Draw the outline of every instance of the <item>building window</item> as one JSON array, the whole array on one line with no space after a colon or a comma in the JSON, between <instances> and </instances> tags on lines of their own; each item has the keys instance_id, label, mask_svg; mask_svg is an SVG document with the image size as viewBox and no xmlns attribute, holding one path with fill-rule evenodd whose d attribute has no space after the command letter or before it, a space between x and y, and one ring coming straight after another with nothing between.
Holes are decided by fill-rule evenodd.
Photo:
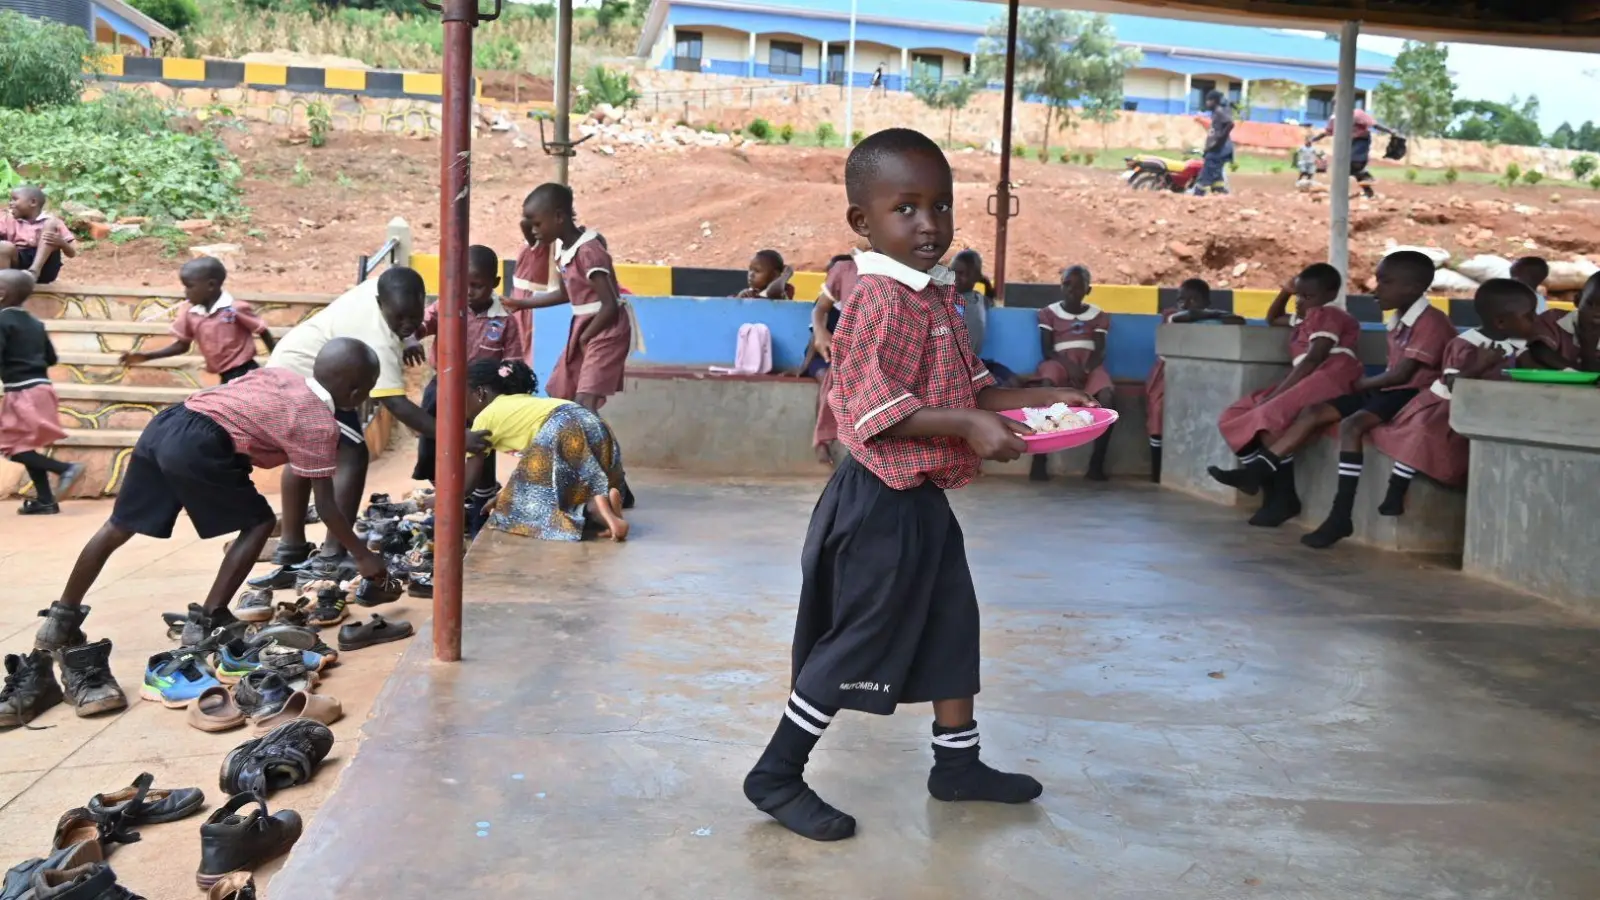
<instances>
[{"instance_id":1,"label":"building window","mask_svg":"<svg viewBox=\"0 0 1600 900\"><path fill-rule=\"evenodd\" d=\"M1197 111L1205 109L1205 98L1211 91L1220 89L1218 82L1210 79L1191 79L1191 88L1189 100L1190 109ZM1240 102L1242 95L1242 82L1232 81L1227 84L1226 95L1231 102L1236 105Z\"/></svg>"},{"instance_id":2,"label":"building window","mask_svg":"<svg viewBox=\"0 0 1600 900\"><path fill-rule=\"evenodd\" d=\"M1309 120L1332 119L1334 112L1334 93L1330 91L1319 91L1313 90L1308 93L1306 104L1306 115Z\"/></svg>"},{"instance_id":3,"label":"building window","mask_svg":"<svg viewBox=\"0 0 1600 900\"><path fill-rule=\"evenodd\" d=\"M1121 108L1125 111L1137 111L1138 107L1138 102L1134 100L1124 100Z\"/></svg>"},{"instance_id":4,"label":"building window","mask_svg":"<svg viewBox=\"0 0 1600 900\"><path fill-rule=\"evenodd\" d=\"M847 52L843 47L829 46L826 64L826 75L828 83L842 86L845 82L845 75Z\"/></svg>"},{"instance_id":5,"label":"building window","mask_svg":"<svg viewBox=\"0 0 1600 900\"><path fill-rule=\"evenodd\" d=\"M692 31L676 31L673 68L680 71L688 71L697 72L701 71L701 61L703 50L703 33Z\"/></svg>"},{"instance_id":6,"label":"building window","mask_svg":"<svg viewBox=\"0 0 1600 900\"><path fill-rule=\"evenodd\" d=\"M769 55L769 72L773 75L797 76L803 73L802 60L802 45L797 42L771 41Z\"/></svg>"},{"instance_id":7,"label":"building window","mask_svg":"<svg viewBox=\"0 0 1600 900\"><path fill-rule=\"evenodd\" d=\"M937 82L943 82L943 56L920 54L912 54L912 78L918 80L926 80Z\"/></svg>"}]
</instances>

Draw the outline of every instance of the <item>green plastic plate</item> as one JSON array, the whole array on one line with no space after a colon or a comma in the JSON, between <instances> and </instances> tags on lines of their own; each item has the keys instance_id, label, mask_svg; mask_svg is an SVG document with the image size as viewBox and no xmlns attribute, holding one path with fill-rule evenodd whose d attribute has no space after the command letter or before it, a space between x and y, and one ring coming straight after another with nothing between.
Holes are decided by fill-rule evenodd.
<instances>
[{"instance_id":1,"label":"green plastic plate","mask_svg":"<svg viewBox=\"0 0 1600 900\"><path fill-rule=\"evenodd\" d=\"M1516 381L1561 384L1593 384L1600 379L1600 373L1573 371L1563 371L1536 369L1507 369L1507 376Z\"/></svg>"}]
</instances>

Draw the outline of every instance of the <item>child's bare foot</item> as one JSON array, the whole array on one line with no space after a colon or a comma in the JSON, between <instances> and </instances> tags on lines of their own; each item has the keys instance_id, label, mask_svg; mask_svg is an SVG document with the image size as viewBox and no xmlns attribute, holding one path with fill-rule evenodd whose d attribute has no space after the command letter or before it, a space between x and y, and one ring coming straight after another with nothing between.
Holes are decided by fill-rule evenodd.
<instances>
[{"instance_id":1,"label":"child's bare foot","mask_svg":"<svg viewBox=\"0 0 1600 900\"><path fill-rule=\"evenodd\" d=\"M833 467L833 459L828 444L820 444L815 446L814 450L817 461L823 465Z\"/></svg>"},{"instance_id":2,"label":"child's bare foot","mask_svg":"<svg viewBox=\"0 0 1600 900\"><path fill-rule=\"evenodd\" d=\"M621 514L622 495L620 490L613 488L605 494L594 497L590 502L594 512L603 524L601 536L617 542L626 541L630 527Z\"/></svg>"}]
</instances>

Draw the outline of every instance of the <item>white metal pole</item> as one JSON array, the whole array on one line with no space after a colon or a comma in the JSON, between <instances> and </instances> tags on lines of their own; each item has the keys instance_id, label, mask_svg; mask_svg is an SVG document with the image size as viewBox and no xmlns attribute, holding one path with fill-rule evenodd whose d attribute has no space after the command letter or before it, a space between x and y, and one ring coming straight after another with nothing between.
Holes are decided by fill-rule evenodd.
<instances>
[{"instance_id":1,"label":"white metal pole","mask_svg":"<svg viewBox=\"0 0 1600 900\"><path fill-rule=\"evenodd\" d=\"M850 146L853 129L853 87L856 65L856 33L858 0L851 0L849 35L845 77L846 89L846 96L844 141L846 146Z\"/></svg>"},{"instance_id":2,"label":"white metal pole","mask_svg":"<svg viewBox=\"0 0 1600 900\"><path fill-rule=\"evenodd\" d=\"M1353 20L1343 23L1341 34L1338 79L1335 101L1334 154L1330 174L1330 225L1328 262L1343 275L1347 290L1349 282L1349 246L1351 140L1353 121L1355 71L1360 22Z\"/></svg>"}]
</instances>

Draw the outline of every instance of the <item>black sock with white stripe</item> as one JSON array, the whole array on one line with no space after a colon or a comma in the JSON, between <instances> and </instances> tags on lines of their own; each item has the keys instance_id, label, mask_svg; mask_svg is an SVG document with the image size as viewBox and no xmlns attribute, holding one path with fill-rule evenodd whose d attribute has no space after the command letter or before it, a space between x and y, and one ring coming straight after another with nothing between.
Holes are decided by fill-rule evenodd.
<instances>
[{"instance_id":1,"label":"black sock with white stripe","mask_svg":"<svg viewBox=\"0 0 1600 900\"><path fill-rule=\"evenodd\" d=\"M1386 495L1379 507L1379 514L1386 516L1403 516L1405 505L1405 498L1416 472L1414 468L1395 460L1390 477Z\"/></svg>"},{"instance_id":2,"label":"black sock with white stripe","mask_svg":"<svg viewBox=\"0 0 1600 900\"><path fill-rule=\"evenodd\" d=\"M797 834L817 841L831 841L851 837L855 831L855 820L822 800L803 780L804 768L814 747L838 711L838 707L826 707L808 700L795 691L788 700L784 713L768 746L743 783L745 795L757 807Z\"/></svg>"},{"instance_id":3,"label":"black sock with white stripe","mask_svg":"<svg viewBox=\"0 0 1600 900\"><path fill-rule=\"evenodd\" d=\"M1151 435L1149 439L1151 466L1151 482L1160 484L1161 478L1162 448L1162 435Z\"/></svg>"},{"instance_id":4,"label":"black sock with white stripe","mask_svg":"<svg viewBox=\"0 0 1600 900\"><path fill-rule=\"evenodd\" d=\"M1360 451L1341 451L1339 455L1339 474L1337 490L1328 518L1314 531L1303 536L1301 540L1302 544L1317 549L1325 549L1332 546L1342 539L1353 535L1353 510L1364 461L1364 454Z\"/></svg>"},{"instance_id":5,"label":"black sock with white stripe","mask_svg":"<svg viewBox=\"0 0 1600 900\"><path fill-rule=\"evenodd\" d=\"M1032 801L1042 794L1042 784L1028 775L999 772L980 761L979 733L975 721L965 725L952 727L934 723L932 743L935 759L928 781L928 788L932 796L941 801L985 801L1017 804Z\"/></svg>"}]
</instances>

